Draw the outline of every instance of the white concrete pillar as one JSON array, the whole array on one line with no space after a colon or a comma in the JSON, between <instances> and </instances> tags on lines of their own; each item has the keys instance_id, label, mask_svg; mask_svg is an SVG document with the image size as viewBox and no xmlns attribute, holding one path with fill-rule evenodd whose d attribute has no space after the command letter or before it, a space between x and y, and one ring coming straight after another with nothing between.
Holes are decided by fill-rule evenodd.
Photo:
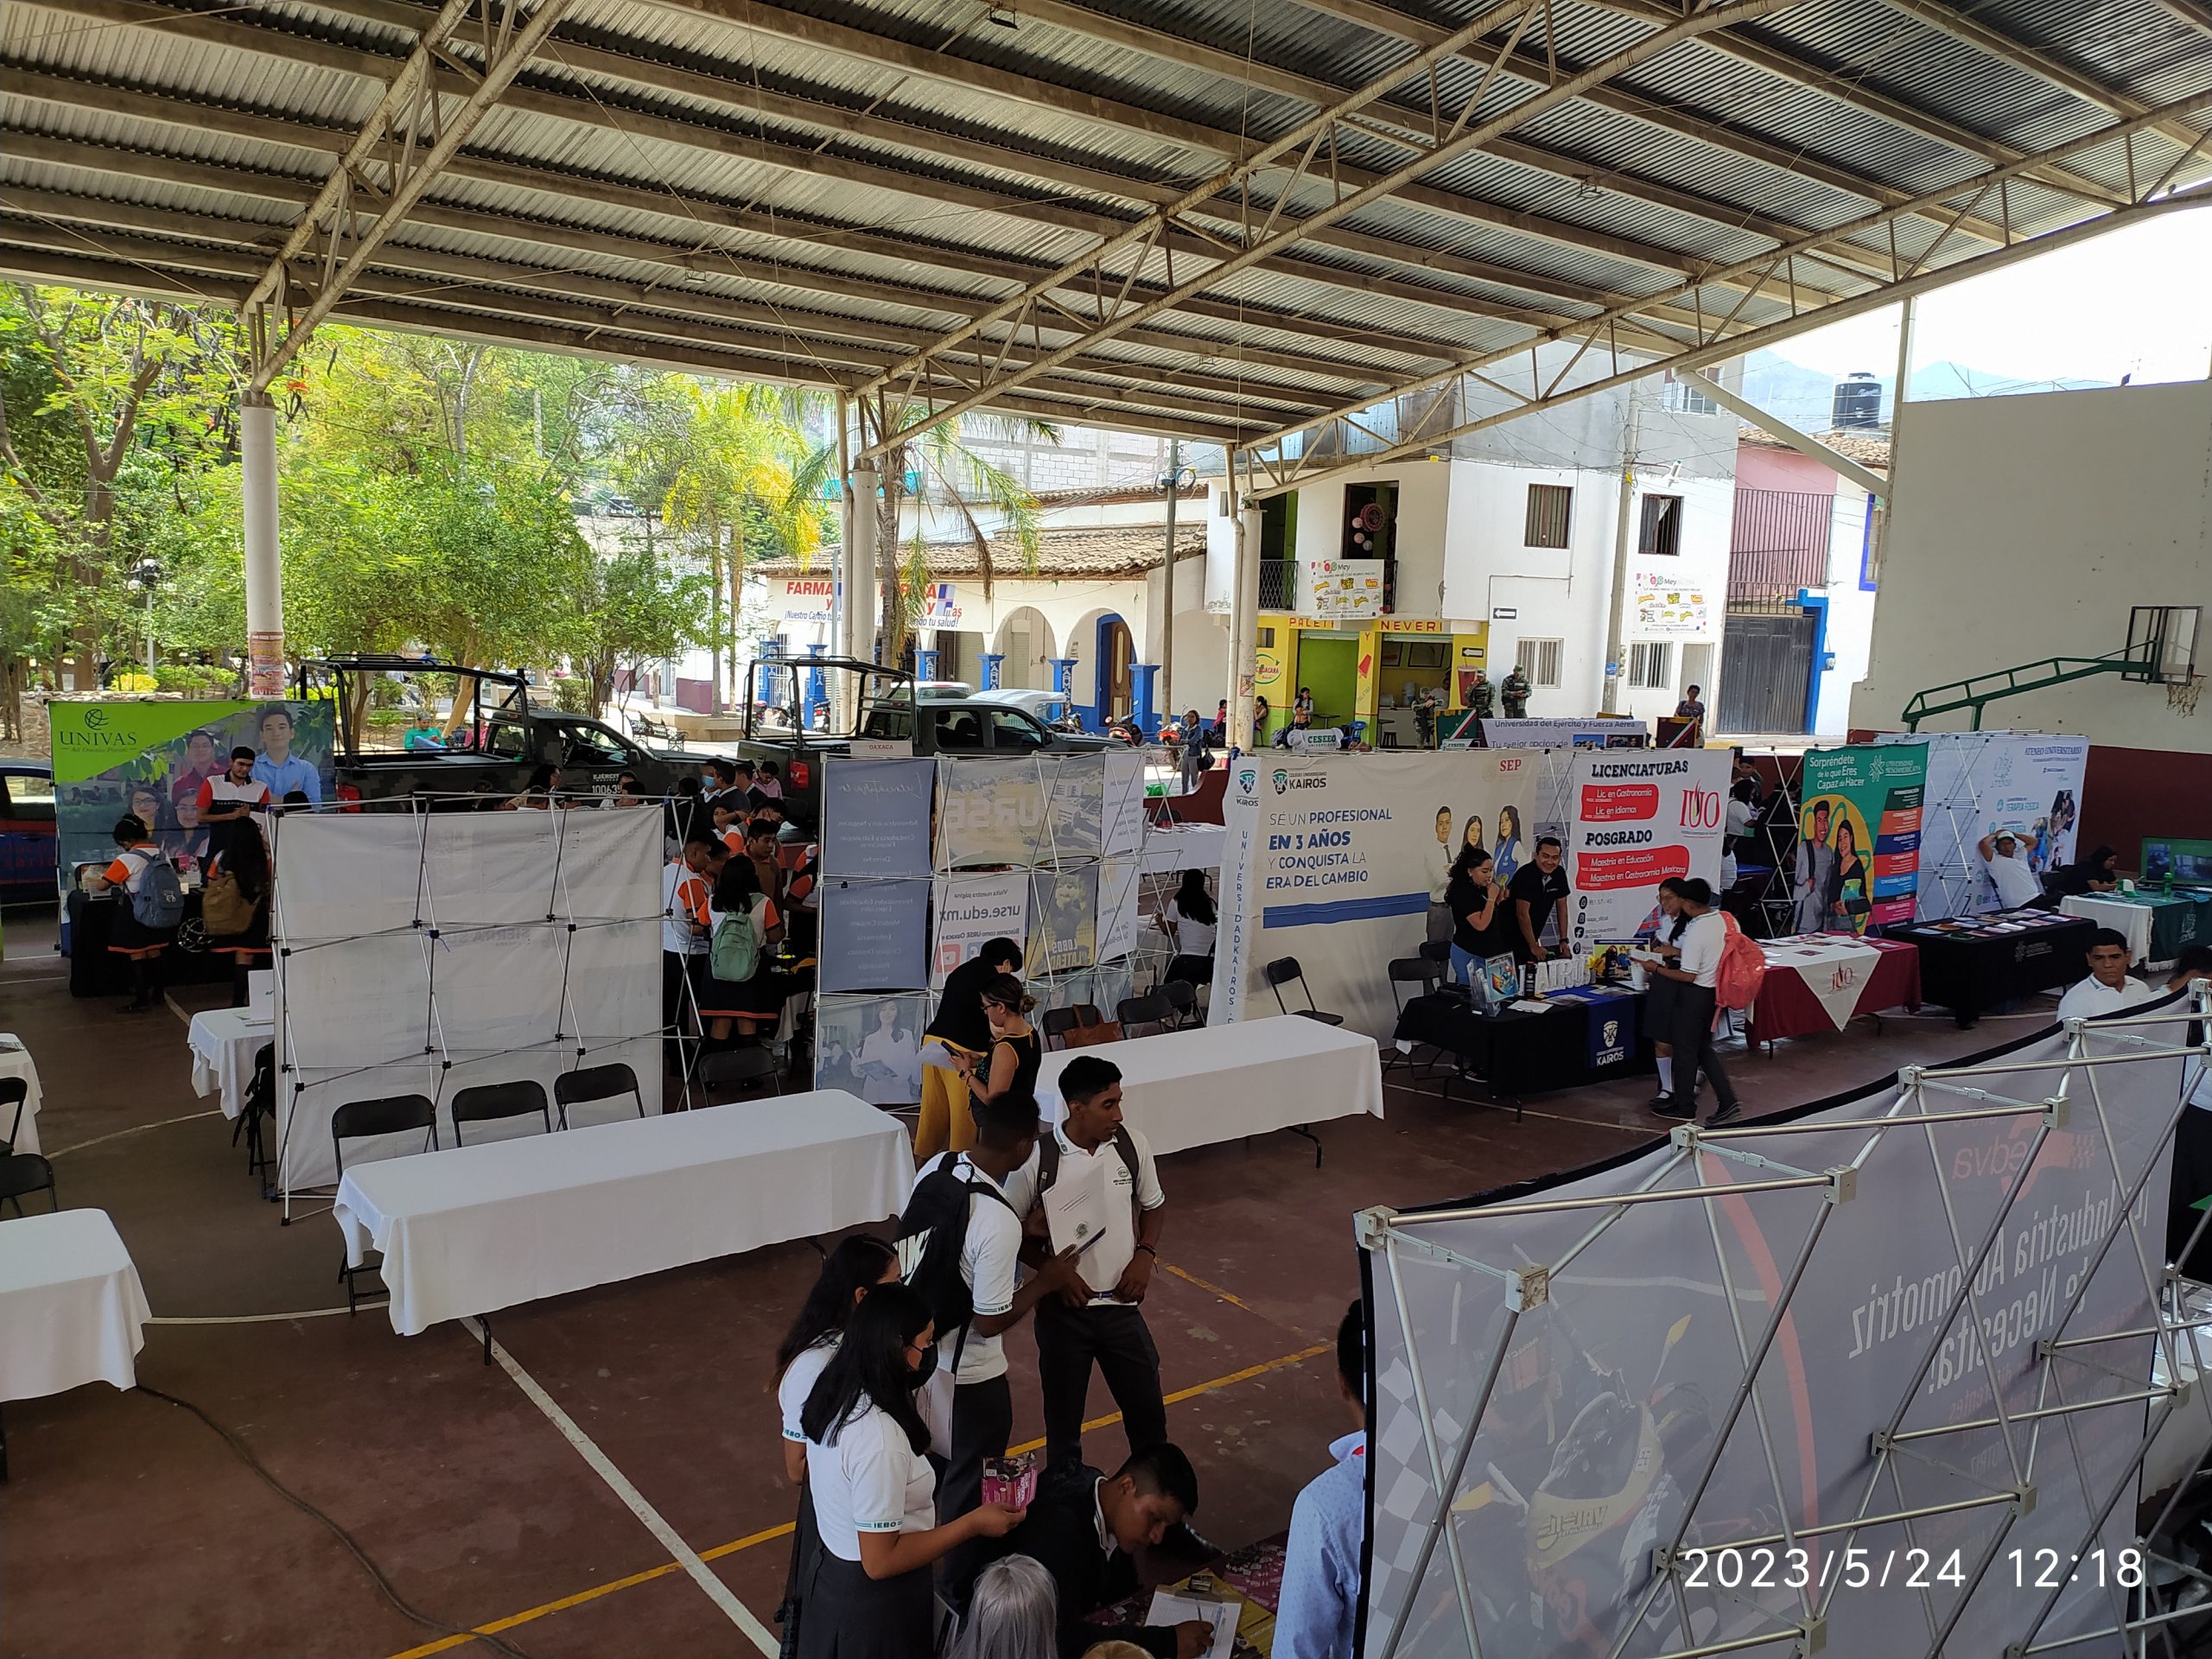
<instances>
[{"instance_id":1,"label":"white concrete pillar","mask_svg":"<svg viewBox=\"0 0 2212 1659\"><path fill-rule=\"evenodd\" d=\"M848 657L864 661L874 660L877 601L876 546L879 531L878 471L873 461L855 464L849 475L848 512L842 550L845 567L842 572L846 635L842 648Z\"/></svg>"},{"instance_id":2,"label":"white concrete pillar","mask_svg":"<svg viewBox=\"0 0 2212 1659\"><path fill-rule=\"evenodd\" d=\"M269 394L248 391L242 396L241 433L244 547L250 696L259 698L283 696L284 690L284 646L274 402Z\"/></svg>"},{"instance_id":3,"label":"white concrete pillar","mask_svg":"<svg viewBox=\"0 0 2212 1659\"><path fill-rule=\"evenodd\" d=\"M1230 701L1230 741L1237 750L1249 749L1252 743L1262 519L1257 506L1247 506L1241 493L1237 497L1236 580L1232 607L1229 697ZM1236 487L1232 462L1231 487Z\"/></svg>"}]
</instances>

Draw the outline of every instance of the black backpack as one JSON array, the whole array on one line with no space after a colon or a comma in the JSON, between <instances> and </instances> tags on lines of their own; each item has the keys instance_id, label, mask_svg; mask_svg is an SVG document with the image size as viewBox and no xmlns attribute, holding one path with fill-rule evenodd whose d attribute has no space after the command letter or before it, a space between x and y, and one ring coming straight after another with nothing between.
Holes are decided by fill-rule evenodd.
<instances>
[{"instance_id":1,"label":"black backpack","mask_svg":"<svg viewBox=\"0 0 2212 1659\"><path fill-rule=\"evenodd\" d=\"M1111 1142L1130 1176L1133 1211L1141 1211L1141 1177L1138 1155L1132 1138L1125 1124L1116 1126ZM1039 1135L1038 1143L1039 1164L1039 1197L1055 1184L1060 1166L1062 1154L1057 1134L1048 1128Z\"/></svg>"},{"instance_id":2,"label":"black backpack","mask_svg":"<svg viewBox=\"0 0 2212 1659\"><path fill-rule=\"evenodd\" d=\"M956 1156L922 1178L913 1189L894 1237L902 1278L928 1302L938 1338L957 1329L952 1364L956 1371L975 1313L971 1291L960 1265L970 1216L970 1195L986 1194L1015 1214L1013 1206L995 1182L972 1178Z\"/></svg>"}]
</instances>

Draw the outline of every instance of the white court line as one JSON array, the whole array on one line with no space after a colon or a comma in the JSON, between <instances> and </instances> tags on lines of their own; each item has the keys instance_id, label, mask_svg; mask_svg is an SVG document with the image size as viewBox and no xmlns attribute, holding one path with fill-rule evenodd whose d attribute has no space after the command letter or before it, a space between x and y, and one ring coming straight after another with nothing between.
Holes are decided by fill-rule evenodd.
<instances>
[{"instance_id":1,"label":"white court line","mask_svg":"<svg viewBox=\"0 0 2212 1659\"><path fill-rule=\"evenodd\" d=\"M295 1312L224 1316L160 1316L149 1318L147 1325L172 1326L225 1325L279 1322L353 1313L357 1309L339 1306ZM370 1311L388 1306L387 1297L372 1300L365 1299L357 1304L358 1311Z\"/></svg>"},{"instance_id":2,"label":"white court line","mask_svg":"<svg viewBox=\"0 0 2212 1659\"><path fill-rule=\"evenodd\" d=\"M496 1339L488 1345L499 1364L702 1590L764 1656L775 1656L779 1650L779 1642L585 1433ZM459 1322L481 1342L486 1334L477 1319L464 1319Z\"/></svg>"},{"instance_id":3,"label":"white court line","mask_svg":"<svg viewBox=\"0 0 2212 1659\"><path fill-rule=\"evenodd\" d=\"M45 1154L49 1160L84 1151L112 1141L179 1123L221 1115L219 1107L117 1130Z\"/></svg>"}]
</instances>

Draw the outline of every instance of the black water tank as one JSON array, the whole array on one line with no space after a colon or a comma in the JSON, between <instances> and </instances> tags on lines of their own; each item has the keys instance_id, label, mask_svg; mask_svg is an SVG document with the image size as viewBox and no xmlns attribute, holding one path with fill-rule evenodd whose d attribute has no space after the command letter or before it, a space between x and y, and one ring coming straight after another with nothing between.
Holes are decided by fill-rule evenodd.
<instances>
[{"instance_id":1,"label":"black water tank","mask_svg":"<svg viewBox=\"0 0 2212 1659\"><path fill-rule=\"evenodd\" d=\"M1866 372L1858 372L1836 384L1833 391L1832 425L1834 429L1872 429L1880 425L1881 388L1878 378Z\"/></svg>"}]
</instances>

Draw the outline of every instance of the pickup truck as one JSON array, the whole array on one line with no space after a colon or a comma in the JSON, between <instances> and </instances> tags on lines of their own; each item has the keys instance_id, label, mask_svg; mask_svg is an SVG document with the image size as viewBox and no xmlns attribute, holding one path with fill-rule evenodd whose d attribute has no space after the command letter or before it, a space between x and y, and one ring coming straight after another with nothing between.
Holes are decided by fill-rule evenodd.
<instances>
[{"instance_id":1,"label":"pickup truck","mask_svg":"<svg viewBox=\"0 0 2212 1659\"><path fill-rule=\"evenodd\" d=\"M851 753L853 742L894 744L915 756L951 755L1008 758L1046 753L1089 753L1122 747L1116 740L1050 728L1027 710L986 694L945 698L927 687L917 705L915 677L903 671L849 658L765 659L750 664L747 684L755 689L755 700L747 707L740 754L756 762L774 759L783 772L787 816L810 825L818 825L822 757Z\"/></svg>"},{"instance_id":2,"label":"pickup truck","mask_svg":"<svg viewBox=\"0 0 2212 1659\"><path fill-rule=\"evenodd\" d=\"M304 664L300 674L300 696L331 696L335 705L334 781L340 798L374 799L420 796L443 805L466 805L469 800L435 798L509 798L524 791L536 766L549 763L561 768L563 793L578 797L611 796L623 771L634 773L642 795L671 795L681 777L694 774L707 755L645 746L598 721L535 704L528 680L522 675L402 656L361 656ZM363 718L379 680L397 681L418 716L402 736L370 729ZM422 677L451 677L453 700L464 709L458 721L442 716Z\"/></svg>"}]
</instances>

